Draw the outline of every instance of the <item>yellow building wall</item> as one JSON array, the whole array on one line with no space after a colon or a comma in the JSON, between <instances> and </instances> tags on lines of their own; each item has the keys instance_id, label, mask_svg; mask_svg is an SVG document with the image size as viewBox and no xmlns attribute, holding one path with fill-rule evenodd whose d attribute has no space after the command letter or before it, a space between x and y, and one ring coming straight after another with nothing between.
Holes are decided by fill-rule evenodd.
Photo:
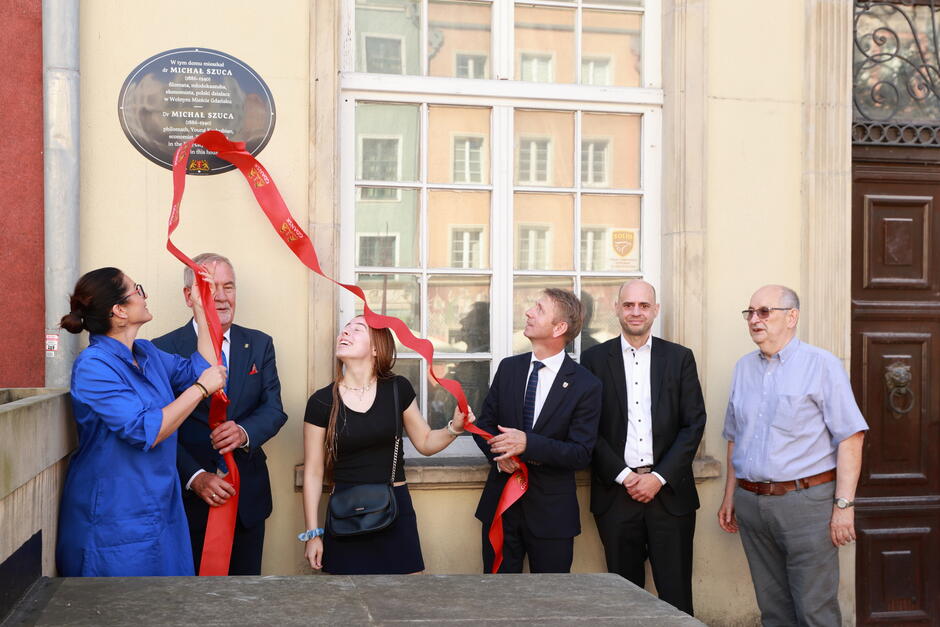
<instances>
[{"instance_id":1,"label":"yellow building wall","mask_svg":"<svg viewBox=\"0 0 940 627\"><path fill-rule=\"evenodd\" d=\"M258 3L240 0L218 4L168 0L159 4L106 0L81 3L80 24L81 85L81 272L108 265L119 267L146 287L153 320L142 328L140 338L153 338L185 323L191 316L182 299L182 265L164 249L172 191L171 172L148 161L126 139L117 118L118 95L125 78L140 63L158 52L195 45L225 52L248 64L265 80L275 99L277 118L272 139L258 157L275 178L281 193L300 225L307 223L309 86L309 2L298 0L279 2L276 10L260 10ZM293 492L293 466L300 458L300 433L307 393L308 272L287 249L258 208L242 176L236 171L205 177L188 177L175 244L192 257L202 251L216 251L232 259L237 277L236 323L265 331L273 336L285 410L290 418L277 437L265 445L274 491L274 515L268 520L263 567L265 573L293 572L299 544L295 537L302 525L298 501ZM63 314L67 311L67 295L62 295Z\"/></svg>"}]
</instances>

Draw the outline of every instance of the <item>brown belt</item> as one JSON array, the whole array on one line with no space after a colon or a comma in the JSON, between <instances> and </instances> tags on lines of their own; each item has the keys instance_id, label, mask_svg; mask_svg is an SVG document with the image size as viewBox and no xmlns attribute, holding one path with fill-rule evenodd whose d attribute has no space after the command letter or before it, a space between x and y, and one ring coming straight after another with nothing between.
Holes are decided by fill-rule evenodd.
<instances>
[{"instance_id":1,"label":"brown belt","mask_svg":"<svg viewBox=\"0 0 940 627\"><path fill-rule=\"evenodd\" d=\"M639 474L648 474L652 472L652 468L651 464L646 466L643 466L635 468L631 468L632 472Z\"/></svg>"},{"instance_id":2,"label":"brown belt","mask_svg":"<svg viewBox=\"0 0 940 627\"><path fill-rule=\"evenodd\" d=\"M775 482L753 482L742 479L737 480L738 485L744 489L759 495L773 495L777 496L782 495L794 490L801 490L833 481L836 477L836 470L832 469L812 476L791 481Z\"/></svg>"}]
</instances>

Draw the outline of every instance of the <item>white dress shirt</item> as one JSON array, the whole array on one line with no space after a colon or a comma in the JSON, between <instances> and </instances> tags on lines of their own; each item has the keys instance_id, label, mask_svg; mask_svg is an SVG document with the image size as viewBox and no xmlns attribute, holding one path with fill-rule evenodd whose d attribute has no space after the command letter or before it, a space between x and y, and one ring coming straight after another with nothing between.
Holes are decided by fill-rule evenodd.
<instances>
[{"instance_id":1,"label":"white dress shirt","mask_svg":"<svg viewBox=\"0 0 940 627\"><path fill-rule=\"evenodd\" d=\"M224 355L224 363L228 366L230 363L230 336L231 328L230 328L223 333L222 352ZM203 469L197 469L187 482L185 488L190 491L193 479L199 474L206 471ZM245 436L246 442L242 448L247 449L249 446L249 437L246 430L241 425L237 425ZM199 333L198 326L194 319L192 323L194 329L198 340Z\"/></svg>"},{"instance_id":2,"label":"white dress shirt","mask_svg":"<svg viewBox=\"0 0 940 627\"><path fill-rule=\"evenodd\" d=\"M526 378L526 383L532 371L532 362L539 361L544 365L538 372L538 382L537 386L533 422L533 429L537 422L542 408L557 374L564 360L565 354L564 349L558 353L545 359L537 359L533 352Z\"/></svg>"},{"instance_id":3,"label":"white dress shirt","mask_svg":"<svg viewBox=\"0 0 940 627\"><path fill-rule=\"evenodd\" d=\"M646 343L639 348L633 348L621 334L621 348L623 352L624 372L627 391L628 428L623 454L626 467L614 480L619 484L632 474L631 468L653 465L653 453L651 399L651 384L650 380L651 364L652 335L648 336ZM651 472L665 485L665 479L655 471Z\"/></svg>"}]
</instances>

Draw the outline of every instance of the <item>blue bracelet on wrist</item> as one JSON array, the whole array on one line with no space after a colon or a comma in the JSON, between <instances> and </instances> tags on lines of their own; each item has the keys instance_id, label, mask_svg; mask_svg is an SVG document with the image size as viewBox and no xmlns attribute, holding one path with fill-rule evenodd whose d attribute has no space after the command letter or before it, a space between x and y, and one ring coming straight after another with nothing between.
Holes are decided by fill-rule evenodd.
<instances>
[{"instance_id":1,"label":"blue bracelet on wrist","mask_svg":"<svg viewBox=\"0 0 940 627\"><path fill-rule=\"evenodd\" d=\"M315 528L317 529L308 530L297 535L299 541L305 542L316 537L324 536L325 530L322 528Z\"/></svg>"}]
</instances>

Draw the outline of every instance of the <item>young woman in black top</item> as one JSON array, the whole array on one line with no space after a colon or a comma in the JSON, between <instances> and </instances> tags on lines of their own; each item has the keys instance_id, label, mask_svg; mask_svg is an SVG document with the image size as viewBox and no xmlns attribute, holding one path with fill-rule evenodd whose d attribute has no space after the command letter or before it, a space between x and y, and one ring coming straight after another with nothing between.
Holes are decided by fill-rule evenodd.
<instances>
[{"instance_id":1,"label":"young woman in black top","mask_svg":"<svg viewBox=\"0 0 940 627\"><path fill-rule=\"evenodd\" d=\"M463 431L465 416L457 410L446 428L431 430L418 409L413 388L406 378L394 375L395 345L389 329L370 329L360 315L349 322L337 338L334 383L315 392L307 402L304 430L304 513L307 526L305 556L312 568L335 574L408 574L424 571L415 514L405 480L402 450L399 446L394 483L399 512L395 522L383 530L356 536L336 537L317 528L324 478L335 494L356 484L387 482L391 475L399 419L415 448L424 455L431 455L445 448ZM398 407L394 408L394 386L398 388Z\"/></svg>"}]
</instances>

